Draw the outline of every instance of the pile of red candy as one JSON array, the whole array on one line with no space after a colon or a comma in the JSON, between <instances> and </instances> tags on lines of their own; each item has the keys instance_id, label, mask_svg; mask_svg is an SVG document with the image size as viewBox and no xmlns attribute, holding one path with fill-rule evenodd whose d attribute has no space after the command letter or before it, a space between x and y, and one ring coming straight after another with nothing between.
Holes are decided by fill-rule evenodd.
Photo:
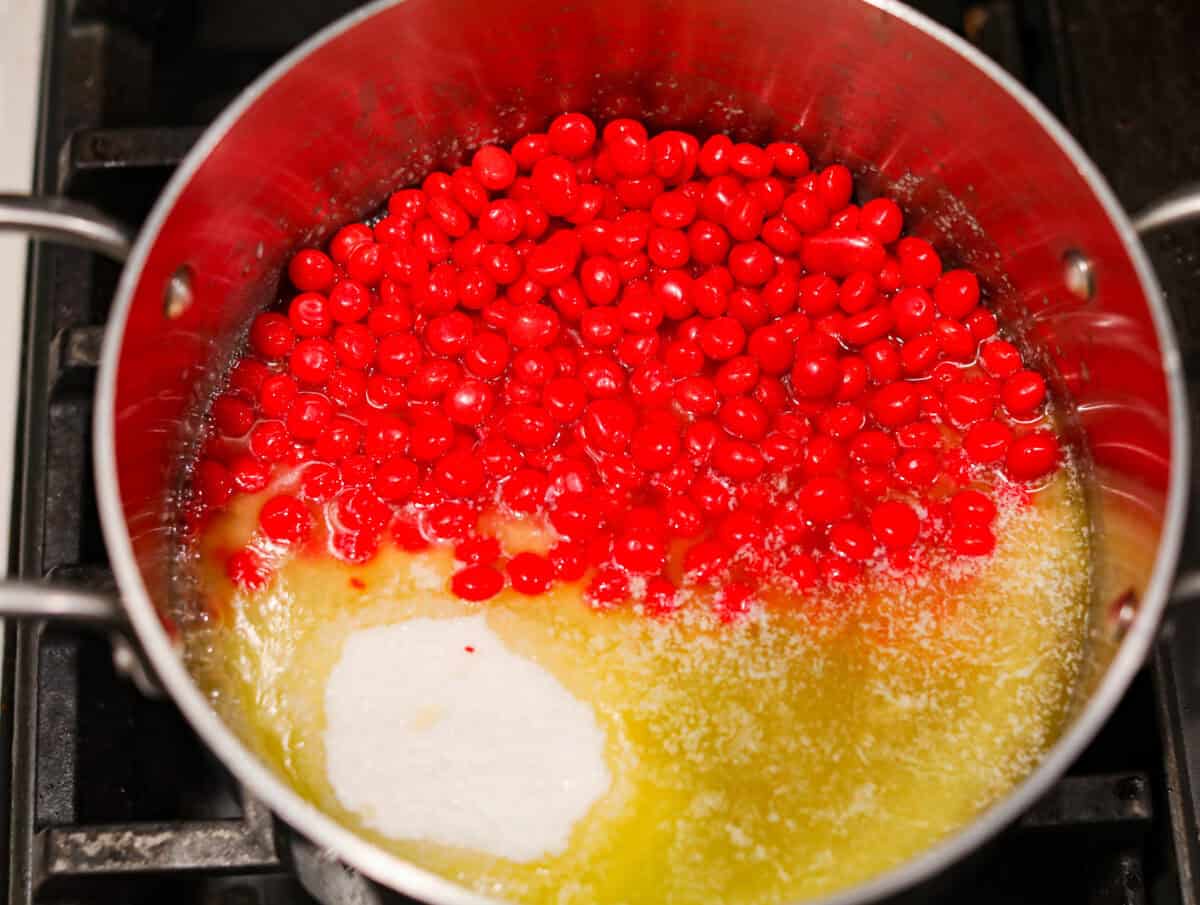
<instances>
[{"instance_id":1,"label":"pile of red candy","mask_svg":"<svg viewBox=\"0 0 1200 905\"><path fill-rule=\"evenodd\" d=\"M757 145L669 130L650 138L642 124L623 118L598 129L586 115L566 114L511 147L483 146L468 165L392 195L382 218L341 228L327 248L299 251L287 270L296 294L252 324L247 352L211 410L211 432L195 475L197 525L237 494L277 491L262 507L256 539L227 559L228 574L240 587L261 587L284 552L312 542L350 563L369 560L388 536L405 549L452 543L459 564L450 586L460 598L484 601L508 586L530 596L587 576L588 598L600 607L638 596L655 612L674 607L677 581L717 587L715 598L729 613L745 610L755 585L774 582L791 589L853 581L871 564L914 569L932 557L990 554L996 492L1043 479L1059 466L1060 447L1044 413L1045 383L998 334L972 272L944 268L927 240L902 236L902 210L887 197L852 204L852 174L839 164L815 170L796 143ZM496 538L480 533L481 513L547 521L558 537L549 553L508 555Z\"/></svg>"}]
</instances>

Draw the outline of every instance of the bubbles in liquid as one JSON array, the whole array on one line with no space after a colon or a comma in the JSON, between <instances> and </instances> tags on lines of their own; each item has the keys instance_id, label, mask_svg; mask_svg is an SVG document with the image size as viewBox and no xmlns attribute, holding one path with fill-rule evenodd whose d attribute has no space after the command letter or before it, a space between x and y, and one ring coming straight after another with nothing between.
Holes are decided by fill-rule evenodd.
<instances>
[{"instance_id":1,"label":"bubbles in liquid","mask_svg":"<svg viewBox=\"0 0 1200 905\"><path fill-rule=\"evenodd\" d=\"M473 889L518 902L772 903L818 895L862 881L911 857L959 827L1026 775L1059 732L1082 653L1088 569L1085 514L1074 480L1065 472L1028 506L1001 511L994 556L910 576L881 576L851 594L768 599L765 607L730 625L717 625L698 593L670 620L651 619L628 608L600 614L584 604L579 586L564 586L537 600L505 592L483 606L467 604L445 589L453 563L447 551L407 554L390 547L362 568L301 555L286 563L268 589L253 595L233 594L215 552L245 538L257 504L249 498L220 519L201 542L198 575L215 618L189 637L190 664L226 718L309 799L383 847ZM443 618L479 614L511 650L548 670L575 696L591 705L604 730L611 789L575 827L566 852L524 864L452 847L383 837L342 806L328 784L323 739L325 683L351 632L419 617Z\"/></svg>"}]
</instances>

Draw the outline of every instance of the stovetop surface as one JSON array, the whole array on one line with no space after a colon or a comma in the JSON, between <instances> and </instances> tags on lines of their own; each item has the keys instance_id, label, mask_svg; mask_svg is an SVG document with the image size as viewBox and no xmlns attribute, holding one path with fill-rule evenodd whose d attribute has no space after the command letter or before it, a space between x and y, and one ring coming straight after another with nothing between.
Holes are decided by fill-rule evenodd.
<instances>
[{"instance_id":1,"label":"stovetop surface","mask_svg":"<svg viewBox=\"0 0 1200 905\"><path fill-rule=\"evenodd\" d=\"M6 636L0 728L14 737L0 746L0 801L10 802L0 865L10 905L171 901L251 905L310 901L273 852L269 822L239 799L236 787L169 703L147 699L114 671L106 639L52 627L26 626ZM310 33L358 4L343 0L180 0L141 4L125 0L49 0L37 177L38 190L89 200L130 223L141 222L173 169L208 122L254 77ZM1200 608L1180 608L1152 664L1138 677L1115 716L1053 795L992 850L977 872L957 879L947 900L987 903L1194 903L1197 897L1197 824L1190 777L1200 778L1200 673L1191 668L1200 645ZM1186 0L1002 0L925 0L916 6L975 42L1028 85L1075 133L1131 211L1200 174L1200 118L1193 115L1200 79L1193 38L1200 33L1200 5ZM99 337L119 269L94 255L37 243L32 253L23 367L22 416L13 570L26 577L61 576L102 581L106 567L90 470L90 399ZM1192 287L1200 284L1200 227L1163 231L1147 244L1177 323L1193 389L1200 383L1200 307L1191 304ZM115 829L175 833L176 858L130 857ZM1200 567L1200 534L1190 531L1184 561ZM33 856L35 846L63 857L49 865ZM178 870L188 860L201 870Z\"/></svg>"}]
</instances>

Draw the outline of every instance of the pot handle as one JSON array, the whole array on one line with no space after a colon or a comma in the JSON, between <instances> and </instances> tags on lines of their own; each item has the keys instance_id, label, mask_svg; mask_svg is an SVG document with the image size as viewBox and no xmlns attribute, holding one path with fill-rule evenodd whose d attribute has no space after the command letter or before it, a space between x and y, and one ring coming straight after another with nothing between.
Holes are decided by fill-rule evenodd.
<instances>
[{"instance_id":1,"label":"pot handle","mask_svg":"<svg viewBox=\"0 0 1200 905\"><path fill-rule=\"evenodd\" d=\"M14 580L0 581L0 619L42 619L67 621L110 633L114 662L118 670L130 677L140 690L152 696L162 695L129 633L127 621L119 597L108 590ZM17 231L98 252L118 262L126 261L133 244L133 233L124 225L92 206L58 197L41 197L0 193L0 231Z\"/></svg>"},{"instance_id":2,"label":"pot handle","mask_svg":"<svg viewBox=\"0 0 1200 905\"><path fill-rule=\"evenodd\" d=\"M1188 570L1177 575L1169 596L1169 606L1173 607L1183 604L1191 604L1200 598L1200 571Z\"/></svg>"},{"instance_id":3,"label":"pot handle","mask_svg":"<svg viewBox=\"0 0 1200 905\"><path fill-rule=\"evenodd\" d=\"M1184 186L1161 198L1142 210L1131 219L1134 229L1143 237L1157 229L1193 220L1200 219L1200 183L1194 183Z\"/></svg>"},{"instance_id":4,"label":"pot handle","mask_svg":"<svg viewBox=\"0 0 1200 905\"><path fill-rule=\"evenodd\" d=\"M1147 235L1159 229L1200 219L1200 182L1183 186L1149 205L1132 218L1132 225L1141 238L1145 239ZM1169 606L1174 607L1200 599L1200 570L1189 570L1177 575L1169 599Z\"/></svg>"},{"instance_id":5,"label":"pot handle","mask_svg":"<svg viewBox=\"0 0 1200 905\"><path fill-rule=\"evenodd\" d=\"M134 239L130 230L95 207L59 197L43 197L0 193L0 231L17 231L95 251L122 263L128 256ZM124 615L118 599L114 594L82 588L59 587L18 580L0 582L0 618L36 618L63 619L98 626L116 628L124 624Z\"/></svg>"},{"instance_id":6,"label":"pot handle","mask_svg":"<svg viewBox=\"0 0 1200 905\"><path fill-rule=\"evenodd\" d=\"M114 594L91 589L75 588L17 580L0 582L0 619L61 619L94 627L117 629L126 625L125 616L118 597Z\"/></svg>"},{"instance_id":7,"label":"pot handle","mask_svg":"<svg viewBox=\"0 0 1200 905\"><path fill-rule=\"evenodd\" d=\"M109 634L114 666L119 673L129 678L139 690L148 697L161 698L163 693L137 644L133 639L120 599L114 591L18 580L1 580L0 585L0 620L15 619L46 620L69 622Z\"/></svg>"},{"instance_id":8,"label":"pot handle","mask_svg":"<svg viewBox=\"0 0 1200 905\"><path fill-rule=\"evenodd\" d=\"M133 236L129 229L93 206L57 197L39 197L0 193L0 230L24 232L36 237L52 239L98 252L119 262L126 260L133 245Z\"/></svg>"},{"instance_id":9,"label":"pot handle","mask_svg":"<svg viewBox=\"0 0 1200 905\"><path fill-rule=\"evenodd\" d=\"M148 697L161 698L163 693L141 651L134 639L119 597L114 591L53 583L41 583L19 580L0 580L0 620L17 619L63 621L108 634L111 647L114 666L118 672L130 679L139 690Z\"/></svg>"}]
</instances>

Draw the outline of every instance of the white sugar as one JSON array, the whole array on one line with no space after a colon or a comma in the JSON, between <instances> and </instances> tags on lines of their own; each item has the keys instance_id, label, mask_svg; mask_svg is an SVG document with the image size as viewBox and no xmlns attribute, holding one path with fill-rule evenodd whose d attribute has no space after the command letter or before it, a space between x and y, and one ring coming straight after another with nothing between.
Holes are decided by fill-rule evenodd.
<instances>
[{"instance_id":1,"label":"white sugar","mask_svg":"<svg viewBox=\"0 0 1200 905\"><path fill-rule=\"evenodd\" d=\"M473 849L523 863L566 851L573 826L609 788L611 779L604 757L605 736L590 707L573 696L549 671L507 649L482 616L445 619L416 618L400 624L364 629L350 635L326 686L326 760L330 784L343 805L385 836Z\"/></svg>"},{"instance_id":2,"label":"white sugar","mask_svg":"<svg viewBox=\"0 0 1200 905\"><path fill-rule=\"evenodd\" d=\"M437 569L419 557L413 557L409 569L409 576L414 586L420 590L437 590L443 588L446 584L445 576Z\"/></svg>"}]
</instances>

